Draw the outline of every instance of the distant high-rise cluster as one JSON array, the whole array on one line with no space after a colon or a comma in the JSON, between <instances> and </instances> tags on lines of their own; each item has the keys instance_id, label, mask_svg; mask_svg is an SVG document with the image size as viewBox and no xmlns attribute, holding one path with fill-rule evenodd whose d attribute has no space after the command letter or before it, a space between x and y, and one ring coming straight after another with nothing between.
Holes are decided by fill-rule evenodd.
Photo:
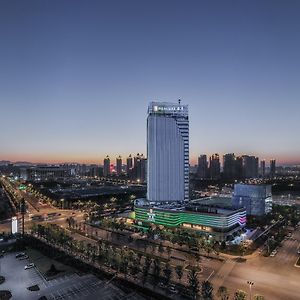
<instances>
[{"instance_id":1,"label":"distant high-rise cluster","mask_svg":"<svg viewBox=\"0 0 300 300\"><path fill-rule=\"evenodd\" d=\"M197 174L199 178L207 178L208 176L208 167L207 156L205 154L198 156L198 163Z\"/></svg>"},{"instance_id":2,"label":"distant high-rise cluster","mask_svg":"<svg viewBox=\"0 0 300 300\"><path fill-rule=\"evenodd\" d=\"M276 169L276 160L274 159L273 158L270 162L270 176L271 178L275 177Z\"/></svg>"},{"instance_id":3,"label":"distant high-rise cluster","mask_svg":"<svg viewBox=\"0 0 300 300\"><path fill-rule=\"evenodd\" d=\"M132 169L132 173L130 175L133 180L140 182L145 182L146 180L146 176L147 160L143 155L138 153L134 158L134 165Z\"/></svg>"},{"instance_id":4,"label":"distant high-rise cluster","mask_svg":"<svg viewBox=\"0 0 300 300\"><path fill-rule=\"evenodd\" d=\"M112 164L108 155L104 158L103 165L103 173L104 177L115 176L127 178L127 179L143 183L146 181L146 172L147 160L143 154L138 153L136 156L132 157L131 153L126 160L126 165L123 165L123 161L120 155L116 157L116 162L115 166Z\"/></svg>"},{"instance_id":5,"label":"distant high-rise cluster","mask_svg":"<svg viewBox=\"0 0 300 300\"><path fill-rule=\"evenodd\" d=\"M127 157L126 162L126 173L127 175L131 174L133 166L133 159L131 154Z\"/></svg>"},{"instance_id":6,"label":"distant high-rise cluster","mask_svg":"<svg viewBox=\"0 0 300 300\"><path fill-rule=\"evenodd\" d=\"M263 178L265 178L266 174L266 167L265 160L261 160L260 163L260 176Z\"/></svg>"},{"instance_id":7,"label":"distant high-rise cluster","mask_svg":"<svg viewBox=\"0 0 300 300\"><path fill-rule=\"evenodd\" d=\"M210 157L209 162L209 177L213 179L218 179L220 178L220 174L221 168L219 155L218 154L214 154Z\"/></svg>"},{"instance_id":8,"label":"distant high-rise cluster","mask_svg":"<svg viewBox=\"0 0 300 300\"><path fill-rule=\"evenodd\" d=\"M123 175L122 174L122 159L120 155L116 158L116 172L117 176Z\"/></svg>"},{"instance_id":9,"label":"distant high-rise cluster","mask_svg":"<svg viewBox=\"0 0 300 300\"><path fill-rule=\"evenodd\" d=\"M266 177L266 169L265 162L263 159L260 163L260 169L259 166L259 158L255 156L245 155L239 156L235 156L234 152L223 155L223 170L221 167L220 156L216 153L209 157L209 161L204 153L198 157L197 177L203 179L210 179L217 180L221 178L228 180L242 179L253 178ZM276 173L276 169L275 160L270 160L270 168L269 177L274 178Z\"/></svg>"},{"instance_id":10,"label":"distant high-rise cluster","mask_svg":"<svg viewBox=\"0 0 300 300\"><path fill-rule=\"evenodd\" d=\"M104 158L103 169L103 175L106 177L110 175L111 174L110 167L110 159L108 155L107 155L105 159Z\"/></svg>"}]
</instances>

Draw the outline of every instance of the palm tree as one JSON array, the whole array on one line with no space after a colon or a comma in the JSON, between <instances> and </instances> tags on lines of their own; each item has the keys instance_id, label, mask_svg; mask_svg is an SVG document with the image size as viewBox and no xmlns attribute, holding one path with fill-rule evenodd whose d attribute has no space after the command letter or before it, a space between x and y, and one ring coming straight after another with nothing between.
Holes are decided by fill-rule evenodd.
<instances>
[{"instance_id":1,"label":"palm tree","mask_svg":"<svg viewBox=\"0 0 300 300\"><path fill-rule=\"evenodd\" d=\"M242 290L237 290L234 295L234 300L246 300L247 296L247 293Z\"/></svg>"},{"instance_id":2,"label":"palm tree","mask_svg":"<svg viewBox=\"0 0 300 300\"><path fill-rule=\"evenodd\" d=\"M213 298L213 288L212 284L208 281L204 281L202 284L201 291L201 295L202 293L203 300L212 300Z\"/></svg>"},{"instance_id":3,"label":"palm tree","mask_svg":"<svg viewBox=\"0 0 300 300\"><path fill-rule=\"evenodd\" d=\"M131 274L133 275L137 274L140 270L140 259L138 254L134 253L133 258L132 256L131 267Z\"/></svg>"},{"instance_id":4,"label":"palm tree","mask_svg":"<svg viewBox=\"0 0 300 300\"><path fill-rule=\"evenodd\" d=\"M168 245L167 248L168 258L170 258L171 251L172 251L170 247Z\"/></svg>"},{"instance_id":5,"label":"palm tree","mask_svg":"<svg viewBox=\"0 0 300 300\"><path fill-rule=\"evenodd\" d=\"M132 196L131 194L129 198L131 203L136 199L136 196L132 194Z\"/></svg>"},{"instance_id":6,"label":"palm tree","mask_svg":"<svg viewBox=\"0 0 300 300\"><path fill-rule=\"evenodd\" d=\"M228 290L225 286L220 286L217 292L217 296L222 300L227 300L229 299L229 295Z\"/></svg>"},{"instance_id":7,"label":"palm tree","mask_svg":"<svg viewBox=\"0 0 300 300\"><path fill-rule=\"evenodd\" d=\"M206 248L207 253L208 257L209 255L212 251L213 250L211 244L209 243L207 243L205 248Z\"/></svg>"},{"instance_id":8,"label":"palm tree","mask_svg":"<svg viewBox=\"0 0 300 300\"><path fill-rule=\"evenodd\" d=\"M153 275L154 279L153 282L153 286L157 285L160 279L160 271L161 269L160 264L160 260L156 258L154 261L153 270Z\"/></svg>"},{"instance_id":9,"label":"palm tree","mask_svg":"<svg viewBox=\"0 0 300 300\"><path fill-rule=\"evenodd\" d=\"M37 233L38 226L34 223L33 223L31 227L31 232L33 233Z\"/></svg>"},{"instance_id":10,"label":"palm tree","mask_svg":"<svg viewBox=\"0 0 300 300\"><path fill-rule=\"evenodd\" d=\"M206 245L206 242L204 238L202 237L200 237L197 242L197 244L200 249L204 249Z\"/></svg>"},{"instance_id":11,"label":"palm tree","mask_svg":"<svg viewBox=\"0 0 300 300\"><path fill-rule=\"evenodd\" d=\"M117 200L117 198L115 197L111 197L110 200L111 203L115 203Z\"/></svg>"},{"instance_id":12,"label":"palm tree","mask_svg":"<svg viewBox=\"0 0 300 300\"><path fill-rule=\"evenodd\" d=\"M242 241L239 245L239 249L241 256L244 256L246 250L246 246L244 242Z\"/></svg>"},{"instance_id":13,"label":"palm tree","mask_svg":"<svg viewBox=\"0 0 300 300\"><path fill-rule=\"evenodd\" d=\"M86 222L88 218L88 214L85 213L83 216L84 221Z\"/></svg>"},{"instance_id":14,"label":"palm tree","mask_svg":"<svg viewBox=\"0 0 300 300\"><path fill-rule=\"evenodd\" d=\"M177 265L175 269L176 275L177 273L177 278L178 278L180 282L183 275L183 267L179 265Z\"/></svg>"},{"instance_id":15,"label":"palm tree","mask_svg":"<svg viewBox=\"0 0 300 300\"><path fill-rule=\"evenodd\" d=\"M128 270L129 262L127 257L125 255L121 257L122 259L122 260L120 268L121 272L123 272L125 276L126 279L128 272Z\"/></svg>"},{"instance_id":16,"label":"palm tree","mask_svg":"<svg viewBox=\"0 0 300 300\"><path fill-rule=\"evenodd\" d=\"M142 276L143 274L142 280L143 286L146 282L147 278L151 264L151 260L150 257L147 256L145 260L144 265L142 271Z\"/></svg>"},{"instance_id":17,"label":"palm tree","mask_svg":"<svg viewBox=\"0 0 300 300\"><path fill-rule=\"evenodd\" d=\"M160 243L158 249L158 250L161 255L164 251L164 248L161 242Z\"/></svg>"},{"instance_id":18,"label":"palm tree","mask_svg":"<svg viewBox=\"0 0 300 300\"><path fill-rule=\"evenodd\" d=\"M68 218L65 219L67 220L65 220L68 226L69 229L71 226L71 217Z\"/></svg>"},{"instance_id":19,"label":"palm tree","mask_svg":"<svg viewBox=\"0 0 300 300\"><path fill-rule=\"evenodd\" d=\"M170 281L172 273L172 270L169 263L168 262L165 266L164 270L163 268L164 278L165 284L168 285Z\"/></svg>"},{"instance_id":20,"label":"palm tree","mask_svg":"<svg viewBox=\"0 0 300 300\"><path fill-rule=\"evenodd\" d=\"M196 299L197 294L199 290L199 282L197 277L197 273L195 269L194 268L189 271L188 276L189 285L193 298Z\"/></svg>"},{"instance_id":21,"label":"palm tree","mask_svg":"<svg viewBox=\"0 0 300 300\"><path fill-rule=\"evenodd\" d=\"M138 251L137 257L138 255L137 262L138 260L138 265L140 265L141 264L141 260L143 256L143 254L139 252Z\"/></svg>"}]
</instances>

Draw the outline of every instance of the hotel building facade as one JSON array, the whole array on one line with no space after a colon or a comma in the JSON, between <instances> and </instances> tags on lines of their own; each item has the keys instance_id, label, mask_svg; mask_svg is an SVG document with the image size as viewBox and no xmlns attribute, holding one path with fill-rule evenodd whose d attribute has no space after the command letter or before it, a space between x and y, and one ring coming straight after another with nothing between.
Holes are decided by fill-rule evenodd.
<instances>
[{"instance_id":1,"label":"hotel building facade","mask_svg":"<svg viewBox=\"0 0 300 300\"><path fill-rule=\"evenodd\" d=\"M150 203L158 203L187 202L189 199L189 128L188 105L181 105L180 100L178 104L163 102L151 102L148 107L147 130L147 149L148 167L147 182L148 186L147 191L147 198Z\"/></svg>"}]
</instances>

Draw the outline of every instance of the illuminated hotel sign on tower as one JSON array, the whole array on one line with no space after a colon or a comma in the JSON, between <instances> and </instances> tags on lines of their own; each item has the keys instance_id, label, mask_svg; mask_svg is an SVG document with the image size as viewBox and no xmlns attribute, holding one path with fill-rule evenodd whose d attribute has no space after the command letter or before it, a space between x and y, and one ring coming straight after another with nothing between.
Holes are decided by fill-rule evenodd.
<instances>
[{"instance_id":1,"label":"illuminated hotel sign on tower","mask_svg":"<svg viewBox=\"0 0 300 300\"><path fill-rule=\"evenodd\" d=\"M151 102L148 108L147 131L147 156L148 160L147 187L147 199L151 202L161 203L170 202L181 202L188 201L189 197L189 130L188 109L188 105L181 105L179 100L178 104L162 102Z\"/></svg>"}]
</instances>

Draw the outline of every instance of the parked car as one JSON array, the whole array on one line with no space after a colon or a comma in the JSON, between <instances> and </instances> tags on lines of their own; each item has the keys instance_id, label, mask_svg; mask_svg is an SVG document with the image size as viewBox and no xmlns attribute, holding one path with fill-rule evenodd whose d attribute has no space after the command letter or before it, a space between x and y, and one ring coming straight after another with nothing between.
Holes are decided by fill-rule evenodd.
<instances>
[{"instance_id":1,"label":"parked car","mask_svg":"<svg viewBox=\"0 0 300 300\"><path fill-rule=\"evenodd\" d=\"M17 254L16 253L15 257L18 258L25 256L27 254L24 252L22 252Z\"/></svg>"},{"instance_id":2,"label":"parked car","mask_svg":"<svg viewBox=\"0 0 300 300\"><path fill-rule=\"evenodd\" d=\"M33 263L31 263L29 264L24 267L25 270L30 269L35 267L35 264Z\"/></svg>"},{"instance_id":3,"label":"parked car","mask_svg":"<svg viewBox=\"0 0 300 300\"><path fill-rule=\"evenodd\" d=\"M169 286L169 291L176 294L178 293L178 290L172 285Z\"/></svg>"},{"instance_id":4,"label":"parked car","mask_svg":"<svg viewBox=\"0 0 300 300\"><path fill-rule=\"evenodd\" d=\"M24 260L29 258L28 255L26 255L19 257L18 260Z\"/></svg>"}]
</instances>

